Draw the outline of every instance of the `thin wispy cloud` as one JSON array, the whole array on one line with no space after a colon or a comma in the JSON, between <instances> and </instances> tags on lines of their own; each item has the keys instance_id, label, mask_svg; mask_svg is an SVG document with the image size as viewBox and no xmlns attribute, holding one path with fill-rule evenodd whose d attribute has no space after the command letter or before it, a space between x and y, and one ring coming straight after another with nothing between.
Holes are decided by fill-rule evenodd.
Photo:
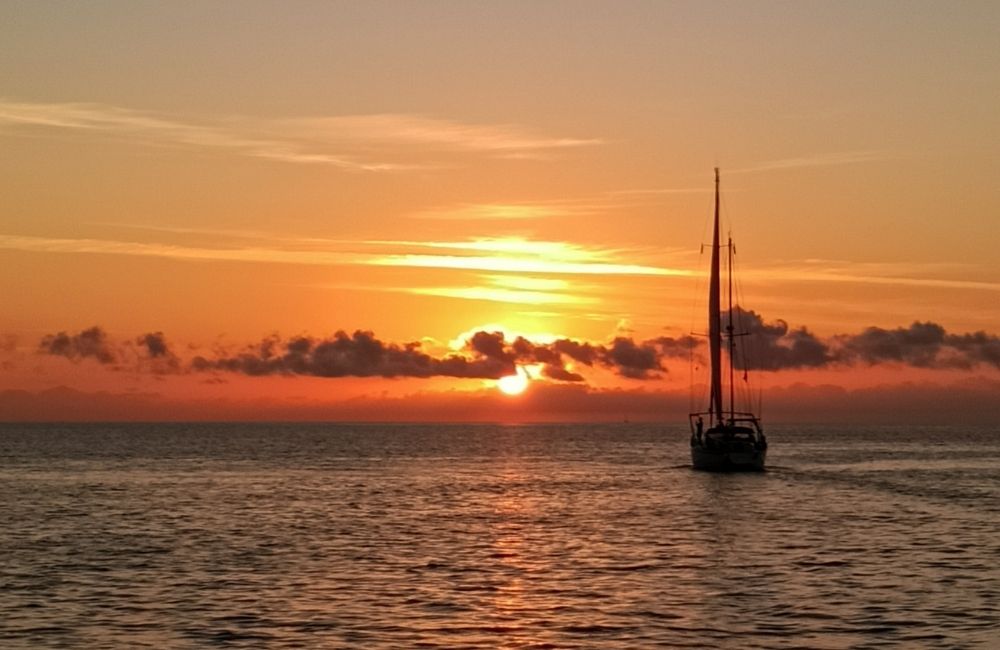
<instances>
[{"instance_id":1,"label":"thin wispy cloud","mask_svg":"<svg viewBox=\"0 0 1000 650\"><path fill-rule=\"evenodd\" d=\"M1000 290L1000 282L954 278L930 277L926 275L930 270L942 273L970 270L961 265L945 264L932 265L924 264L917 265L904 263L855 263L844 261L822 260L806 260L801 262L786 263L777 266L749 269L743 274L746 279L758 279L770 281L834 283L848 283L925 288L936 288L974 290L995 292Z\"/></svg>"},{"instance_id":2,"label":"thin wispy cloud","mask_svg":"<svg viewBox=\"0 0 1000 650\"><path fill-rule=\"evenodd\" d=\"M595 298L570 294L545 291L523 290L484 286L461 286L457 287L419 287L403 290L411 294L471 300L532 305L585 305L597 302Z\"/></svg>"},{"instance_id":3,"label":"thin wispy cloud","mask_svg":"<svg viewBox=\"0 0 1000 650\"><path fill-rule=\"evenodd\" d=\"M530 241L519 239L476 240L460 242L343 242L341 248L298 250L257 247L202 247L83 238L53 238L0 234L0 248L43 253L73 253L141 256L191 260L251 262L315 265L342 265L347 264L392 267L460 269L475 271L551 274L578 274L599 275L606 274L684 276L693 274L689 270L624 263L620 262L621 251L583 247L562 242ZM439 255L393 252L404 246L422 246L451 249L472 255ZM357 252L357 246L381 245L384 251L363 253Z\"/></svg>"},{"instance_id":4,"label":"thin wispy cloud","mask_svg":"<svg viewBox=\"0 0 1000 650\"><path fill-rule=\"evenodd\" d=\"M451 220L456 221L540 219L573 215L580 212L563 207L533 204L467 204L420 211L410 214L409 218L435 220Z\"/></svg>"},{"instance_id":5,"label":"thin wispy cloud","mask_svg":"<svg viewBox=\"0 0 1000 650\"><path fill-rule=\"evenodd\" d=\"M317 239L288 240L289 248L256 246L208 247L89 238L56 238L0 234L0 249L56 254L93 254L137 256L189 260L336 266L342 265L463 270L512 275L530 284L530 277L552 275L618 275L680 277L704 276L704 271L687 268L634 263L646 254L644 250L589 247L566 242L529 240L518 238L489 238L458 241L363 240L357 241ZM872 263L820 260L806 260L744 269L741 275L745 281L784 282L845 283L1000 292L1000 282L940 276L944 274L969 273L969 269L951 264L927 265ZM536 290L540 287L506 285L499 288ZM448 251L448 254L416 252L422 249ZM255 233L242 233L247 238L255 238Z\"/></svg>"},{"instance_id":6,"label":"thin wispy cloud","mask_svg":"<svg viewBox=\"0 0 1000 650\"><path fill-rule=\"evenodd\" d=\"M813 167L853 164L887 160L897 157L890 152L882 150L859 150L855 151L838 152L772 160L742 168L726 169L727 174L748 173Z\"/></svg>"},{"instance_id":7,"label":"thin wispy cloud","mask_svg":"<svg viewBox=\"0 0 1000 650\"><path fill-rule=\"evenodd\" d=\"M0 99L0 130L55 129L93 136L102 135L133 140L138 143L223 149L242 155L289 163L330 165L344 170L377 172L440 167L432 158L434 153L461 152L507 157L598 144L600 139L553 137L537 134L524 127L508 124L473 124L414 115L385 114L277 119L241 117L211 117L187 119L97 103L45 103L17 102Z\"/></svg>"},{"instance_id":8,"label":"thin wispy cloud","mask_svg":"<svg viewBox=\"0 0 1000 650\"><path fill-rule=\"evenodd\" d=\"M600 287L563 279L501 274L476 274L471 277L477 284L458 284L435 286L377 286L342 282L333 284L311 285L318 288L341 290L390 292L468 300L539 306L544 305L560 306L591 305L601 302L597 295L601 291ZM468 274L462 276L460 282L467 282L469 278Z\"/></svg>"},{"instance_id":9,"label":"thin wispy cloud","mask_svg":"<svg viewBox=\"0 0 1000 650\"><path fill-rule=\"evenodd\" d=\"M774 277L788 281L821 282L851 283L928 288L965 289L971 290L1000 291L1000 283L982 281L927 278L899 277L890 276L886 277L855 275L845 273L815 271L798 274L782 274Z\"/></svg>"},{"instance_id":10,"label":"thin wispy cloud","mask_svg":"<svg viewBox=\"0 0 1000 650\"><path fill-rule=\"evenodd\" d=\"M183 260L277 263L308 265L336 265L364 263L368 257L348 252L326 251L307 251L272 249L254 247L236 248L208 248L152 243L146 243L83 238L79 239L0 235L0 249L45 253L121 255L165 258Z\"/></svg>"},{"instance_id":11,"label":"thin wispy cloud","mask_svg":"<svg viewBox=\"0 0 1000 650\"><path fill-rule=\"evenodd\" d=\"M428 168L428 165L405 164L382 162L373 162L365 163L339 156L317 153L306 153L287 147L266 147L247 152L252 156L276 161L299 164L319 164L330 165L350 170L375 172L386 171L397 171Z\"/></svg>"},{"instance_id":12,"label":"thin wispy cloud","mask_svg":"<svg viewBox=\"0 0 1000 650\"><path fill-rule=\"evenodd\" d=\"M567 280L561 279L520 276L498 275L483 275L481 278L493 285L505 288L521 290L538 291L565 291L570 289L571 285Z\"/></svg>"},{"instance_id":13,"label":"thin wispy cloud","mask_svg":"<svg viewBox=\"0 0 1000 650\"><path fill-rule=\"evenodd\" d=\"M360 115L302 118L274 122L273 126L286 133L290 131L319 141L340 142L350 140L389 143L406 143L428 147L472 151L517 153L595 145L604 142L598 138L551 137L537 134L515 124L498 124L488 125L463 123L417 115L399 114Z\"/></svg>"},{"instance_id":14,"label":"thin wispy cloud","mask_svg":"<svg viewBox=\"0 0 1000 650\"><path fill-rule=\"evenodd\" d=\"M552 260L589 262L605 261L626 252L612 249L597 249L567 242L531 240L517 237L507 238L476 238L468 240L455 241L370 240L364 243L415 248L441 249L482 253L491 253L508 254L525 257L541 257Z\"/></svg>"},{"instance_id":15,"label":"thin wispy cloud","mask_svg":"<svg viewBox=\"0 0 1000 650\"><path fill-rule=\"evenodd\" d=\"M123 229L186 235L214 236L223 238L258 239L272 241L279 239L284 241L289 239L268 231L246 230L218 228L171 226L159 224L147 224L105 221L93 221L88 225L104 226ZM295 238L294 241L306 240Z\"/></svg>"},{"instance_id":16,"label":"thin wispy cloud","mask_svg":"<svg viewBox=\"0 0 1000 650\"><path fill-rule=\"evenodd\" d=\"M649 196L679 194L707 194L713 192L713 189L704 187L696 188L646 188L617 190L609 191L608 194L614 196ZM727 189L728 193L734 190Z\"/></svg>"},{"instance_id":17,"label":"thin wispy cloud","mask_svg":"<svg viewBox=\"0 0 1000 650\"><path fill-rule=\"evenodd\" d=\"M564 279L502 274L481 274L477 276L480 284L476 286L455 286L419 287L402 290L408 293L471 300L531 305L559 305L563 306L590 305L600 302L595 295L585 295L594 288L575 282L570 282Z\"/></svg>"},{"instance_id":18,"label":"thin wispy cloud","mask_svg":"<svg viewBox=\"0 0 1000 650\"><path fill-rule=\"evenodd\" d=\"M612 275L691 276L694 272L684 269L675 269L643 265L599 262L581 262L555 261L538 258L503 256L499 255L484 256L434 255L402 254L377 257L367 262L372 265L423 268L458 269L499 272L532 273Z\"/></svg>"},{"instance_id":19,"label":"thin wispy cloud","mask_svg":"<svg viewBox=\"0 0 1000 650\"><path fill-rule=\"evenodd\" d=\"M346 170L365 171L382 171L400 168L395 164L379 161L365 161L328 152L308 151L306 143L277 138L264 138L234 124L232 120L200 123L159 116L150 113L108 105L89 103L35 103L0 101L0 127L29 127L67 130L92 135L102 134L131 139L139 143L162 145L167 144L230 150L243 155L285 162L333 165Z\"/></svg>"},{"instance_id":20,"label":"thin wispy cloud","mask_svg":"<svg viewBox=\"0 0 1000 650\"><path fill-rule=\"evenodd\" d=\"M421 209L406 215L415 219L467 221L494 220L514 220L543 219L565 217L581 217L610 212L635 204L635 202L608 199L609 194L598 196L567 199L501 201L480 203L463 203L437 206Z\"/></svg>"},{"instance_id":21,"label":"thin wispy cloud","mask_svg":"<svg viewBox=\"0 0 1000 650\"><path fill-rule=\"evenodd\" d=\"M691 269L640 264L631 261L643 257L643 251L594 247L555 241L536 241L519 238L486 238L468 241L452 242L393 242L401 244L454 251L454 254L400 253L376 257L369 263L381 266L403 266L427 268L456 269L523 274L622 275L687 277L698 274Z\"/></svg>"}]
</instances>

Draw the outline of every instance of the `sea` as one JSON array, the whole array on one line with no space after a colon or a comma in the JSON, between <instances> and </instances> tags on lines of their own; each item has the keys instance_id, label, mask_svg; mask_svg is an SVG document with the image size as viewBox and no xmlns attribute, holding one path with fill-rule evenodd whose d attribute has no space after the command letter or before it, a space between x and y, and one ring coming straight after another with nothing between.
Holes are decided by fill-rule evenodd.
<instances>
[{"instance_id":1,"label":"sea","mask_svg":"<svg viewBox=\"0 0 1000 650\"><path fill-rule=\"evenodd\" d=\"M714 475L691 470L686 427L634 423L544 425L235 423L161 424L0 424L0 648L1000 648L1000 430L982 427L782 425L770 428L768 470L759 474Z\"/></svg>"}]
</instances>

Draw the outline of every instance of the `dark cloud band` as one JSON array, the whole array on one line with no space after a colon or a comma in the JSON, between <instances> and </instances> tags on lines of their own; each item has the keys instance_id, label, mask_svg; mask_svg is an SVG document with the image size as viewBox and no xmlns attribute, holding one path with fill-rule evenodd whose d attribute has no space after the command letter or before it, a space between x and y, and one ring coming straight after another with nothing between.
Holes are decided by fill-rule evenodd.
<instances>
[{"instance_id":1,"label":"dark cloud band","mask_svg":"<svg viewBox=\"0 0 1000 650\"><path fill-rule=\"evenodd\" d=\"M547 343L537 343L520 336L509 342L502 332L477 331L467 340L464 350L437 356L424 351L418 342L400 344L382 341L370 331L356 330L352 335L340 330L327 339L302 336L283 339L273 335L239 352L197 356L184 365L171 349L162 332L149 333L120 345L112 343L103 329L95 326L72 335L64 331L43 337L38 351L77 362L90 358L101 364L125 364L130 357L136 359L139 368L159 372L227 372L252 376L295 375L326 377L442 377L495 379L514 373L517 365L541 365L543 376L556 382L581 383L586 379L572 365L603 368L630 379L643 380L663 378L667 360L702 356L705 340L689 336L657 338L641 341L621 335L604 344L563 338ZM857 334L819 338L804 327L793 329L783 320L767 322L756 312L737 308L723 315L723 328L729 328L743 341L734 359L736 368L770 371L891 363L924 368L969 368L986 364L1000 369L1000 337L983 332L952 334L933 322L916 322L906 328L886 329L870 327Z\"/></svg>"}]
</instances>

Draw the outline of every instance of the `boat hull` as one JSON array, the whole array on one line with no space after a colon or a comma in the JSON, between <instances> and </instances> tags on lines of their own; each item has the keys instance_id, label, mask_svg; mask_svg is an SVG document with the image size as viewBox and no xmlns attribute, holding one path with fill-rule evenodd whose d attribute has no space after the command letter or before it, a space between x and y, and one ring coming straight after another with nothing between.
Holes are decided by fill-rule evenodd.
<instances>
[{"instance_id":1,"label":"boat hull","mask_svg":"<svg viewBox=\"0 0 1000 650\"><path fill-rule=\"evenodd\" d=\"M748 449L725 448L725 446L709 449L701 445L694 444L691 448L692 464L694 469L703 471L726 472L765 471L766 448Z\"/></svg>"}]
</instances>

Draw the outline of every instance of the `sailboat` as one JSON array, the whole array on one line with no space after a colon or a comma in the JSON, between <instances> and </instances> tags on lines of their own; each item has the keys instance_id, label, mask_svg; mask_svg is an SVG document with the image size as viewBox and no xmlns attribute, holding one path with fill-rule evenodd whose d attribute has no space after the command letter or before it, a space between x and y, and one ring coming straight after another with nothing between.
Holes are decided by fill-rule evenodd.
<instances>
[{"instance_id":1,"label":"sailboat","mask_svg":"<svg viewBox=\"0 0 1000 650\"><path fill-rule=\"evenodd\" d=\"M767 443L759 418L748 410L738 411L736 407L734 373L737 339L745 334L734 327L734 312L732 296L732 267L733 247L731 238L726 245L720 245L719 169L715 168L715 206L708 307L711 372L710 400L707 411L689 414L691 433L690 445L693 467L698 470L719 471L764 471ZM727 326L723 329L723 316L721 311L720 252L725 247L729 256L728 273L728 297ZM728 408L724 408L722 354L723 338L728 346Z\"/></svg>"}]
</instances>

